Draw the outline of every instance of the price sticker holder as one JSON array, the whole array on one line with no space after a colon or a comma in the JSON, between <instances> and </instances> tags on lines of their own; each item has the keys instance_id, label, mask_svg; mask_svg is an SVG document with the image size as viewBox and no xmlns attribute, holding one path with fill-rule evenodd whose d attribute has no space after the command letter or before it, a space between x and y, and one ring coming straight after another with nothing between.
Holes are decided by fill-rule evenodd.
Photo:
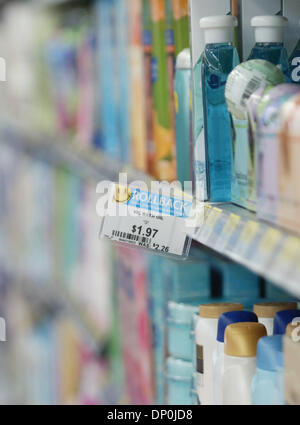
<instances>
[{"instance_id":1,"label":"price sticker holder","mask_svg":"<svg viewBox=\"0 0 300 425\"><path fill-rule=\"evenodd\" d=\"M164 255L173 256L184 258L188 257L192 239L188 235L190 228L189 220L193 211L193 202L192 197L181 192L166 195L164 190L155 192L149 191L144 187L120 186L116 184L112 184L107 195L107 207L102 219L100 233L100 237L109 239L113 241L151 250Z\"/></svg>"}]
</instances>

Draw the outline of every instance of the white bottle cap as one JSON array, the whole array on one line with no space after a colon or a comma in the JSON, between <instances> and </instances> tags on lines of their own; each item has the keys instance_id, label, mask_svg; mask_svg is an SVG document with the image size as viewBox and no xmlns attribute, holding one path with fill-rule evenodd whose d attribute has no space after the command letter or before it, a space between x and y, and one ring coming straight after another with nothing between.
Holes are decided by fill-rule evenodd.
<instances>
[{"instance_id":1,"label":"white bottle cap","mask_svg":"<svg viewBox=\"0 0 300 425\"><path fill-rule=\"evenodd\" d=\"M188 48L184 49L178 54L176 61L176 69L191 69L191 56L190 49Z\"/></svg>"},{"instance_id":2,"label":"white bottle cap","mask_svg":"<svg viewBox=\"0 0 300 425\"><path fill-rule=\"evenodd\" d=\"M222 43L233 42L234 37L233 28L237 26L237 18L233 16L227 15L221 15L219 16L211 16L205 17L200 19L200 28L204 30L204 34L205 44L216 43Z\"/></svg>"},{"instance_id":3,"label":"white bottle cap","mask_svg":"<svg viewBox=\"0 0 300 425\"><path fill-rule=\"evenodd\" d=\"M267 15L265 16L256 16L251 19L251 26L255 28L254 33L255 31L255 41L258 43L278 42L281 43L283 42L283 33L284 27L286 27L288 22L287 18L282 16L272 15Z\"/></svg>"}]
</instances>

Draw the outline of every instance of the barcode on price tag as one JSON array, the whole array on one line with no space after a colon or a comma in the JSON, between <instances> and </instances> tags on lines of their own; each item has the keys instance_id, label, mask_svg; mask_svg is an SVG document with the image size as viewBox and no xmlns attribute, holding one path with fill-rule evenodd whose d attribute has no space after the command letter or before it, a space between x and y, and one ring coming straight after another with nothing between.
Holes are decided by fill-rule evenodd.
<instances>
[{"instance_id":1,"label":"barcode on price tag","mask_svg":"<svg viewBox=\"0 0 300 425\"><path fill-rule=\"evenodd\" d=\"M187 235L188 230L186 221L189 217L193 201L189 200L163 195L131 187L127 190L121 189L116 185L113 185L109 194L107 214L103 217L100 233L100 236L106 238L119 242L128 244L153 250L157 252L187 257L191 240Z\"/></svg>"}]
</instances>

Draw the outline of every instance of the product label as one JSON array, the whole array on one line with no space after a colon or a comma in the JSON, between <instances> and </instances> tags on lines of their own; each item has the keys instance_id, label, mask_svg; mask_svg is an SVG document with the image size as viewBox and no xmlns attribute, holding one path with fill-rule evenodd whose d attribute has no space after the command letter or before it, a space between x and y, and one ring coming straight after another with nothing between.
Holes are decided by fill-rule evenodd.
<instances>
[{"instance_id":1,"label":"product label","mask_svg":"<svg viewBox=\"0 0 300 425\"><path fill-rule=\"evenodd\" d=\"M292 58L291 63L291 80L296 83L300 83L300 48L293 54L296 55Z\"/></svg>"},{"instance_id":2,"label":"product label","mask_svg":"<svg viewBox=\"0 0 300 425\"><path fill-rule=\"evenodd\" d=\"M204 373L204 361L203 350L203 346L199 345L196 345L196 349L197 363L197 373L202 374Z\"/></svg>"},{"instance_id":3,"label":"product label","mask_svg":"<svg viewBox=\"0 0 300 425\"><path fill-rule=\"evenodd\" d=\"M108 195L108 205L103 218L101 227L100 236L116 241L150 249L158 252L182 256L188 255L191 240L187 235L188 228L186 220L189 216L192 210L192 201L170 196L130 187L121 187L113 184Z\"/></svg>"}]
</instances>

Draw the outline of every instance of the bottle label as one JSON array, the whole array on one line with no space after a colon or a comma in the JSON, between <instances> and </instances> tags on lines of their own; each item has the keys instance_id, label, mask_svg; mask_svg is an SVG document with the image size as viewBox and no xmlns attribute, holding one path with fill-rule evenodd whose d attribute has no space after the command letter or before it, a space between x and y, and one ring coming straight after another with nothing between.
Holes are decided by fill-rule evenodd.
<instances>
[{"instance_id":1,"label":"bottle label","mask_svg":"<svg viewBox=\"0 0 300 425\"><path fill-rule=\"evenodd\" d=\"M204 365L203 346L199 345L196 345L196 349L197 363L197 373L203 374L204 372Z\"/></svg>"}]
</instances>

